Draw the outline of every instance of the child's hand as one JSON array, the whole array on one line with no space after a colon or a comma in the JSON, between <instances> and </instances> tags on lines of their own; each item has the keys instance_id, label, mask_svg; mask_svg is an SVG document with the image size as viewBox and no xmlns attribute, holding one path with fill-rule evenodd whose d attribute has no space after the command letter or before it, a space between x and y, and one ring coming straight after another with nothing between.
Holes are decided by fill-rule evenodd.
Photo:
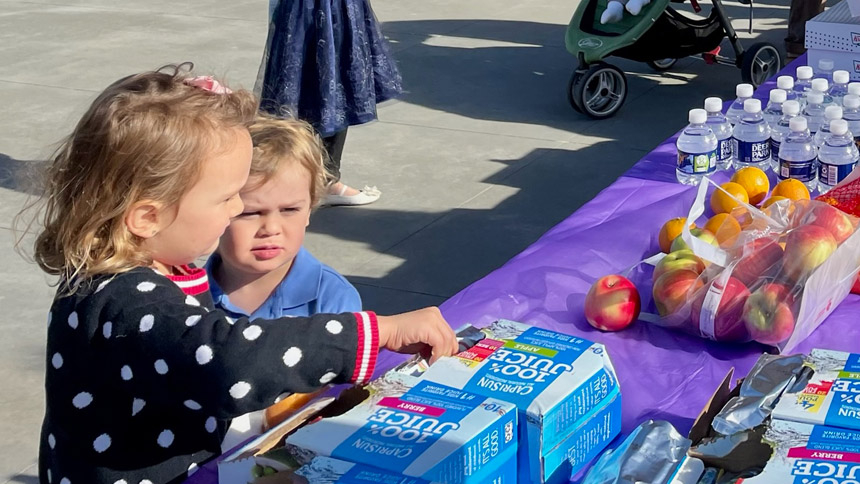
<instances>
[{"instance_id":1,"label":"child's hand","mask_svg":"<svg viewBox=\"0 0 860 484\"><path fill-rule=\"evenodd\" d=\"M431 364L443 356L449 356L458 352L458 345L455 334L435 306L392 316L378 316L379 346L383 348L402 353L420 353L426 357L430 357Z\"/></svg>"}]
</instances>

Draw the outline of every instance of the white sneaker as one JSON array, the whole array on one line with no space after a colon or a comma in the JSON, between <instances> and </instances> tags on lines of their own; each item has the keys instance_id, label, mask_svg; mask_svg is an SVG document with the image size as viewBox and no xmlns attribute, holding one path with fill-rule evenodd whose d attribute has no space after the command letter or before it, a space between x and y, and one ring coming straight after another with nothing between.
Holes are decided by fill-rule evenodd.
<instances>
[{"instance_id":1,"label":"white sneaker","mask_svg":"<svg viewBox=\"0 0 860 484\"><path fill-rule=\"evenodd\" d=\"M327 194L322 201L322 205L333 206L353 206L370 204L378 200L382 192L375 187L370 187L366 186L354 195L344 195L348 187L345 183L339 194Z\"/></svg>"}]
</instances>

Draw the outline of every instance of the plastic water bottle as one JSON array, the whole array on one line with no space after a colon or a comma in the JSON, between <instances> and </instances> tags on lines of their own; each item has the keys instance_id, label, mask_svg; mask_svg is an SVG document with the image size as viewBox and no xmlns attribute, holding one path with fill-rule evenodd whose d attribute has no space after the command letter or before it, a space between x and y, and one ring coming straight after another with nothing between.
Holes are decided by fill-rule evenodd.
<instances>
[{"instance_id":1,"label":"plastic water bottle","mask_svg":"<svg viewBox=\"0 0 860 484\"><path fill-rule=\"evenodd\" d=\"M733 162L735 167L756 166L764 170L768 168L771 156L770 149L770 131L761 114L761 102L757 99L747 99L744 103L744 114L733 130Z\"/></svg>"},{"instance_id":2,"label":"plastic water bottle","mask_svg":"<svg viewBox=\"0 0 860 484\"><path fill-rule=\"evenodd\" d=\"M848 94L848 86L850 78L848 71L842 70L838 70L833 73L833 83L828 93L837 105L841 106L844 96Z\"/></svg>"},{"instance_id":3,"label":"plastic water bottle","mask_svg":"<svg viewBox=\"0 0 860 484\"><path fill-rule=\"evenodd\" d=\"M848 94L858 96L860 96L860 82L852 82L848 84Z\"/></svg>"},{"instance_id":4,"label":"plastic water bottle","mask_svg":"<svg viewBox=\"0 0 860 484\"><path fill-rule=\"evenodd\" d=\"M708 115L706 123L711 129L717 139L718 144L716 153L717 159L717 170L725 170L731 168L732 154L732 126L728 121L722 111L723 100L718 97L710 97L705 99L704 107Z\"/></svg>"},{"instance_id":5,"label":"plastic water bottle","mask_svg":"<svg viewBox=\"0 0 860 484\"><path fill-rule=\"evenodd\" d=\"M811 83L813 76L813 69L808 66L799 66L796 70L796 76L797 80L794 85L794 90L801 102L801 107L802 109L805 102L807 92L811 90Z\"/></svg>"},{"instance_id":6,"label":"plastic water bottle","mask_svg":"<svg viewBox=\"0 0 860 484\"><path fill-rule=\"evenodd\" d=\"M825 113L824 120L818 131L813 135L813 144L819 149L824 143L826 137L830 135L830 123L834 120L842 119L843 115L843 111L841 107L837 106L830 106L826 108Z\"/></svg>"},{"instance_id":7,"label":"plastic water bottle","mask_svg":"<svg viewBox=\"0 0 860 484\"><path fill-rule=\"evenodd\" d=\"M814 78L819 78L827 80L828 82L832 82L833 78L834 65L834 61L830 59L820 59L818 63L818 67L815 72Z\"/></svg>"},{"instance_id":8,"label":"plastic water bottle","mask_svg":"<svg viewBox=\"0 0 860 484\"><path fill-rule=\"evenodd\" d=\"M777 123L771 127L771 159L770 166L774 173L778 173L779 169L779 151L781 144L790 131L790 120L800 114L800 104L796 101L786 101L783 105L783 115Z\"/></svg>"},{"instance_id":9,"label":"plastic water bottle","mask_svg":"<svg viewBox=\"0 0 860 484\"><path fill-rule=\"evenodd\" d=\"M677 158L676 175L678 182L687 185L698 185L704 176L712 173L716 170L717 148L717 139L710 127L706 126L707 112L703 109L691 109L689 113L689 124L682 132L678 138L676 145L678 154Z\"/></svg>"},{"instance_id":10,"label":"plastic water bottle","mask_svg":"<svg viewBox=\"0 0 860 484\"><path fill-rule=\"evenodd\" d=\"M818 78L813 80L811 84L812 88L811 92L818 92L822 93L823 98L822 103L823 107L825 108L834 104L833 98L828 94L829 90L829 84L827 80L822 78Z\"/></svg>"},{"instance_id":11,"label":"plastic water bottle","mask_svg":"<svg viewBox=\"0 0 860 484\"><path fill-rule=\"evenodd\" d=\"M733 126L737 125L744 111L744 102L753 96L754 89L752 85L743 83L736 86L736 95L737 97L728 110L726 114L727 119Z\"/></svg>"},{"instance_id":12,"label":"plastic water bottle","mask_svg":"<svg viewBox=\"0 0 860 484\"><path fill-rule=\"evenodd\" d=\"M807 128L807 120L800 115L790 120L790 132L780 146L779 159L779 169L777 175L780 180L792 178L799 180L811 191L817 187L816 152L812 142L812 137Z\"/></svg>"},{"instance_id":13,"label":"plastic water bottle","mask_svg":"<svg viewBox=\"0 0 860 484\"><path fill-rule=\"evenodd\" d=\"M769 94L769 101L762 114L769 127L772 127L782 116L782 105L787 99L787 92L781 89L772 89Z\"/></svg>"},{"instance_id":14,"label":"plastic water bottle","mask_svg":"<svg viewBox=\"0 0 860 484\"><path fill-rule=\"evenodd\" d=\"M849 131L855 136L855 144L858 144L858 148L860 148L860 96L857 96L849 94L843 100L843 119L847 122Z\"/></svg>"},{"instance_id":15,"label":"plastic water bottle","mask_svg":"<svg viewBox=\"0 0 860 484\"><path fill-rule=\"evenodd\" d=\"M823 99L823 95L819 92L813 92L815 91L807 93L807 104L803 111L803 116L807 121L807 125L810 132L813 133L817 132L824 120L824 113L825 109L822 105Z\"/></svg>"},{"instance_id":16,"label":"plastic water bottle","mask_svg":"<svg viewBox=\"0 0 860 484\"><path fill-rule=\"evenodd\" d=\"M819 150L818 159L819 166L818 171L818 186L821 193L828 191L852 172L860 159L860 153L854 141L854 136L848 129L848 123L844 120L833 120L830 127L831 134L827 138L824 144Z\"/></svg>"},{"instance_id":17,"label":"plastic water bottle","mask_svg":"<svg viewBox=\"0 0 860 484\"><path fill-rule=\"evenodd\" d=\"M786 100L798 100L798 94L794 90L794 80L791 76L785 75L787 76L779 76L777 79L777 88L786 91Z\"/></svg>"}]
</instances>

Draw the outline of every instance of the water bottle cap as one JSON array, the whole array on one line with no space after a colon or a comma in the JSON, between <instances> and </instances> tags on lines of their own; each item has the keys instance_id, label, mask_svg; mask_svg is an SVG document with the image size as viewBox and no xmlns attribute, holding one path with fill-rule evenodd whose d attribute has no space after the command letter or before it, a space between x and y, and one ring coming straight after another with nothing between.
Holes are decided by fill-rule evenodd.
<instances>
[{"instance_id":1,"label":"water bottle cap","mask_svg":"<svg viewBox=\"0 0 860 484\"><path fill-rule=\"evenodd\" d=\"M847 84L850 79L850 75L848 71L842 70L836 70L833 74L834 83L839 84Z\"/></svg>"},{"instance_id":2,"label":"water bottle cap","mask_svg":"<svg viewBox=\"0 0 860 484\"><path fill-rule=\"evenodd\" d=\"M818 91L823 93L827 91L829 87L829 83L827 79L817 78L812 81L811 86L813 90Z\"/></svg>"},{"instance_id":3,"label":"water bottle cap","mask_svg":"<svg viewBox=\"0 0 860 484\"><path fill-rule=\"evenodd\" d=\"M854 95L860 95L860 82L852 82L848 84L848 93Z\"/></svg>"},{"instance_id":4,"label":"water bottle cap","mask_svg":"<svg viewBox=\"0 0 860 484\"><path fill-rule=\"evenodd\" d=\"M819 104L823 103L824 97L823 93L816 91L812 91L807 94L807 100L809 104Z\"/></svg>"},{"instance_id":5,"label":"water bottle cap","mask_svg":"<svg viewBox=\"0 0 860 484\"><path fill-rule=\"evenodd\" d=\"M707 120L707 112L703 109L690 109L688 119L690 124L704 124Z\"/></svg>"},{"instance_id":6,"label":"water bottle cap","mask_svg":"<svg viewBox=\"0 0 860 484\"><path fill-rule=\"evenodd\" d=\"M825 110L825 119L832 120L841 119L843 115L843 111L841 107L837 106L828 106Z\"/></svg>"},{"instance_id":7,"label":"water bottle cap","mask_svg":"<svg viewBox=\"0 0 860 484\"><path fill-rule=\"evenodd\" d=\"M801 132L807 129L807 119L801 116L798 116L791 119L789 123L790 130L794 132Z\"/></svg>"},{"instance_id":8,"label":"water bottle cap","mask_svg":"<svg viewBox=\"0 0 860 484\"><path fill-rule=\"evenodd\" d=\"M834 67L834 61L830 59L822 59L818 61L818 66L820 70L828 71L832 71Z\"/></svg>"},{"instance_id":9,"label":"water bottle cap","mask_svg":"<svg viewBox=\"0 0 860 484\"><path fill-rule=\"evenodd\" d=\"M856 109L860 108L860 96L850 94L845 96L843 100L843 104L845 108Z\"/></svg>"},{"instance_id":10,"label":"water bottle cap","mask_svg":"<svg viewBox=\"0 0 860 484\"><path fill-rule=\"evenodd\" d=\"M789 90L793 89L794 85L794 79L790 76L779 76L777 79L777 88L785 90Z\"/></svg>"},{"instance_id":11,"label":"water bottle cap","mask_svg":"<svg viewBox=\"0 0 860 484\"><path fill-rule=\"evenodd\" d=\"M796 70L796 75L797 79L802 80L810 80L813 76L813 71L812 67L808 66L799 66Z\"/></svg>"},{"instance_id":12,"label":"water bottle cap","mask_svg":"<svg viewBox=\"0 0 860 484\"><path fill-rule=\"evenodd\" d=\"M782 107L783 111L783 114L788 115L798 115L800 111L800 106L799 102L792 100L784 102ZM857 100L860 101L860 98Z\"/></svg>"},{"instance_id":13,"label":"water bottle cap","mask_svg":"<svg viewBox=\"0 0 860 484\"><path fill-rule=\"evenodd\" d=\"M842 135L846 134L848 130L848 126L846 121L841 119L835 119L830 122L830 130L832 134L838 135Z\"/></svg>"},{"instance_id":14,"label":"water bottle cap","mask_svg":"<svg viewBox=\"0 0 860 484\"><path fill-rule=\"evenodd\" d=\"M721 98L717 97L707 97L704 103L704 107L707 112L713 112L722 111L723 102Z\"/></svg>"},{"instance_id":15,"label":"water bottle cap","mask_svg":"<svg viewBox=\"0 0 860 484\"><path fill-rule=\"evenodd\" d=\"M787 98L787 92L782 89L774 89L770 91L769 99L771 103L784 103Z\"/></svg>"},{"instance_id":16,"label":"water bottle cap","mask_svg":"<svg viewBox=\"0 0 860 484\"><path fill-rule=\"evenodd\" d=\"M748 99L744 101L744 112L753 114L761 112L761 101L757 99Z\"/></svg>"},{"instance_id":17,"label":"water bottle cap","mask_svg":"<svg viewBox=\"0 0 860 484\"><path fill-rule=\"evenodd\" d=\"M736 85L736 96L740 98L747 98L752 97L754 90L753 85L744 83Z\"/></svg>"}]
</instances>

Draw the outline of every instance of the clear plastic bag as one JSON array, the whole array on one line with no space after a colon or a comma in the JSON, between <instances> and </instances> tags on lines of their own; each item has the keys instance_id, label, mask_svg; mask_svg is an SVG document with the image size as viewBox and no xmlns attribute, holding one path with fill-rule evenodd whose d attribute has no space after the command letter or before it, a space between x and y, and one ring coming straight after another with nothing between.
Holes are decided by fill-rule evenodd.
<instances>
[{"instance_id":1,"label":"clear plastic bag","mask_svg":"<svg viewBox=\"0 0 860 484\"><path fill-rule=\"evenodd\" d=\"M741 342L755 341L789 351L810 334L848 294L860 268L860 234L857 230L858 219L826 203L815 200L780 200L762 210L738 200L739 205L725 223L736 227L734 232L716 227L721 240L709 232L702 234L685 226L669 255L648 259L655 265L652 294L659 316L651 320L654 324L683 331L717 341ZM723 190L708 180L704 180L686 220L698 220L705 212L705 200L709 189Z\"/></svg>"}]
</instances>

